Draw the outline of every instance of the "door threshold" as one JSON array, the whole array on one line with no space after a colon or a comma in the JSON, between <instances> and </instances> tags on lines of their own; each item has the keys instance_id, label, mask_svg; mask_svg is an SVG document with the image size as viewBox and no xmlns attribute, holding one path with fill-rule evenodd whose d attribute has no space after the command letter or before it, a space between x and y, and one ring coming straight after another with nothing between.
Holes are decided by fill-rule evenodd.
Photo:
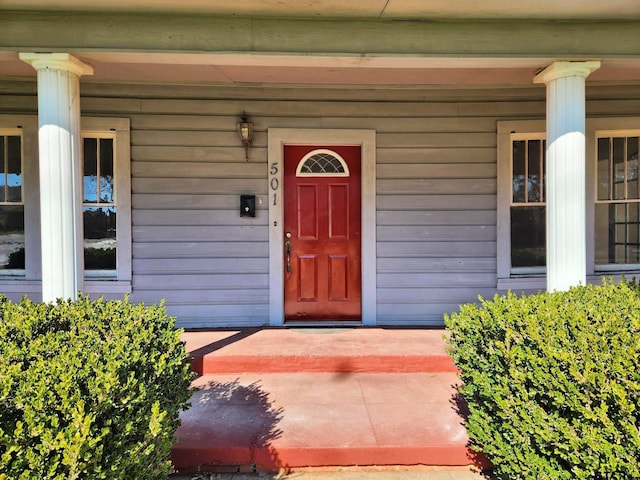
<instances>
[{"instance_id":1,"label":"door threshold","mask_svg":"<svg viewBox=\"0 0 640 480\"><path fill-rule=\"evenodd\" d=\"M359 320L295 320L291 321L284 321L284 327L290 327L297 328L302 327L307 328L323 328L346 327L356 327L363 326L363 322Z\"/></svg>"}]
</instances>

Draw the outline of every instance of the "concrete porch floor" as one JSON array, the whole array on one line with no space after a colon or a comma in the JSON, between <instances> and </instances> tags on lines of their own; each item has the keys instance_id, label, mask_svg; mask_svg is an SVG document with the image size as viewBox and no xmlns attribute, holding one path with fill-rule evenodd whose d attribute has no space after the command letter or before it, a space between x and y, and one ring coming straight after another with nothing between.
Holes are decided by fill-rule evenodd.
<instances>
[{"instance_id":1,"label":"concrete porch floor","mask_svg":"<svg viewBox=\"0 0 640 480\"><path fill-rule=\"evenodd\" d=\"M485 460L467 449L468 438L463 425L465 406L457 392L458 379L452 362L447 353L442 330L414 329L350 328L307 329L251 329L228 331L185 332L183 337L200 377L193 382L199 390L193 395L191 408L181 415L182 424L177 433L178 442L173 448L172 459L178 472L286 472L319 474L318 469L355 474L354 468L367 469L370 476L379 468L388 474L401 468L424 476L411 478L449 478L426 476L425 468L442 475L448 474L444 467L471 474L469 466L484 465Z\"/></svg>"}]
</instances>

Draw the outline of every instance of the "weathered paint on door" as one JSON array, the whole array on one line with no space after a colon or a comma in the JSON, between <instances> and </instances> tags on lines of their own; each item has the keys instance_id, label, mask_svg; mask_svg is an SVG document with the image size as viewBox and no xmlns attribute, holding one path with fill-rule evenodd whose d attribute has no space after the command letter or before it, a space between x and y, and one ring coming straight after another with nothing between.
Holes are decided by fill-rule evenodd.
<instances>
[{"instance_id":1,"label":"weathered paint on door","mask_svg":"<svg viewBox=\"0 0 640 480\"><path fill-rule=\"evenodd\" d=\"M285 167L284 176L284 271L285 321L344 320L360 320L361 316L361 152L359 146L338 146L286 145L284 152ZM317 164L330 159L327 167Z\"/></svg>"}]
</instances>

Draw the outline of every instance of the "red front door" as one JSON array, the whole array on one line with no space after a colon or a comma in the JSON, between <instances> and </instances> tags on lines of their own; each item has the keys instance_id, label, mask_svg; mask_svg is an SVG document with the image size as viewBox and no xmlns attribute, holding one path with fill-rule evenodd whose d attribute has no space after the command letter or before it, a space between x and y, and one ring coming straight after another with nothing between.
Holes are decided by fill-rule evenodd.
<instances>
[{"instance_id":1,"label":"red front door","mask_svg":"<svg viewBox=\"0 0 640 480\"><path fill-rule=\"evenodd\" d=\"M361 169L360 146L335 146L285 145L284 150L284 198L285 290L284 294L285 321L318 320L361 320L361 207L360 174Z\"/></svg>"}]
</instances>

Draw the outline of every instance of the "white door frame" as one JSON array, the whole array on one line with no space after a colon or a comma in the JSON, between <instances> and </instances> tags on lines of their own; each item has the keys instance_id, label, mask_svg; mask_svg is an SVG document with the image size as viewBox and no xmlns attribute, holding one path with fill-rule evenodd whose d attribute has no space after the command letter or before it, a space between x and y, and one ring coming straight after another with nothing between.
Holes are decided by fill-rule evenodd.
<instances>
[{"instance_id":1,"label":"white door frame","mask_svg":"<svg viewBox=\"0 0 640 480\"><path fill-rule=\"evenodd\" d=\"M355 129L314 129L270 128L268 132L268 192L269 214L269 323L273 326L280 326L284 324L284 239L283 227L284 213L282 198L283 184L284 146L297 144L326 146L337 145L359 145L361 150L361 230L362 324L369 326L376 325L376 136L375 130Z\"/></svg>"}]
</instances>

